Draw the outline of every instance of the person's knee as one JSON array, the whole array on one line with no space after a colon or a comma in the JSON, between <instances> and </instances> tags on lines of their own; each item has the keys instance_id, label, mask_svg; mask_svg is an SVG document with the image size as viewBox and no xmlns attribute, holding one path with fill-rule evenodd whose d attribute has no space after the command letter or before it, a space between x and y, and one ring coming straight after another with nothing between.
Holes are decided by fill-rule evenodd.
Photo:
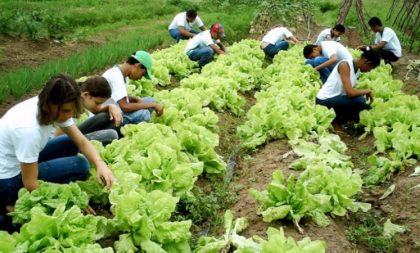
<instances>
[{"instance_id":1,"label":"person's knee","mask_svg":"<svg viewBox=\"0 0 420 253\"><path fill-rule=\"evenodd\" d=\"M212 57L214 54L214 50L212 48L208 47L206 47L203 51L203 55L207 57Z\"/></svg>"},{"instance_id":2,"label":"person's knee","mask_svg":"<svg viewBox=\"0 0 420 253\"><path fill-rule=\"evenodd\" d=\"M77 171L78 177L80 180L84 180L88 178L89 174L90 164L88 160L83 156L76 156L75 159L76 159L75 164L76 165L78 169Z\"/></svg>"}]
</instances>

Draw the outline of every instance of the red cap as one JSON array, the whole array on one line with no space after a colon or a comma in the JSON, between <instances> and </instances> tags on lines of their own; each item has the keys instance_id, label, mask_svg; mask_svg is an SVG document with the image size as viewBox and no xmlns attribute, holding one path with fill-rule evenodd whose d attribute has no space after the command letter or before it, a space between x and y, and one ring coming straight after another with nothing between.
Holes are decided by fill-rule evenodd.
<instances>
[{"instance_id":1,"label":"red cap","mask_svg":"<svg viewBox=\"0 0 420 253\"><path fill-rule=\"evenodd\" d=\"M223 27L220 23L218 23L214 24L211 28L211 32L217 33L221 39L222 38L226 36L225 35Z\"/></svg>"}]
</instances>

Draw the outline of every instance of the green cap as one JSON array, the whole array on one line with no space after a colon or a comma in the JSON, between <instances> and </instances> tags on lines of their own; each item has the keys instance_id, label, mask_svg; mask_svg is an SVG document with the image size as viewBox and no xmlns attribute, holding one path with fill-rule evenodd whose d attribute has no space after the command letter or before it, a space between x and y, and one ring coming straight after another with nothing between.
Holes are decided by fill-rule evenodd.
<instances>
[{"instance_id":1,"label":"green cap","mask_svg":"<svg viewBox=\"0 0 420 253\"><path fill-rule=\"evenodd\" d=\"M144 51L137 51L136 53L131 56L133 57L139 61L142 65L146 67L146 73L145 77L150 80L152 79L152 70L151 72L152 66L152 58L150 54L148 52Z\"/></svg>"}]
</instances>

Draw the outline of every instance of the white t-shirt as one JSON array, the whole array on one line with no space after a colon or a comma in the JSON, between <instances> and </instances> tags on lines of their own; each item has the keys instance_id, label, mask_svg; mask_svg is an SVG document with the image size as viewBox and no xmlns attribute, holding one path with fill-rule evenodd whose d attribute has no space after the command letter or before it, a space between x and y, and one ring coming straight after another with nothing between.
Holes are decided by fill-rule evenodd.
<instances>
[{"instance_id":1,"label":"white t-shirt","mask_svg":"<svg viewBox=\"0 0 420 253\"><path fill-rule=\"evenodd\" d=\"M108 82L111 88L111 93L112 91L111 97L106 101L105 101L104 105L110 104L114 104L115 105L121 110L119 106L118 101L124 98L125 97L127 102L129 102L128 93L127 88L128 90L128 81L124 77L122 73L122 72L118 66L114 66L114 67L107 70L102 76L107 79Z\"/></svg>"},{"instance_id":2,"label":"white t-shirt","mask_svg":"<svg viewBox=\"0 0 420 253\"><path fill-rule=\"evenodd\" d=\"M188 41L187 45L185 49L185 53L187 53L192 50L199 48L210 46L210 45L219 43L221 41L219 40L215 40L211 37L210 30L206 30L201 32L200 33L188 40Z\"/></svg>"},{"instance_id":3,"label":"white t-shirt","mask_svg":"<svg viewBox=\"0 0 420 253\"><path fill-rule=\"evenodd\" d=\"M350 69L350 78L351 86L355 88L357 77L359 76L360 72L355 73L354 70L353 62L350 58L345 60L341 61L337 64L333 70L325 83L321 88L316 97L321 100L323 100L327 99L341 95L346 95L340 75L338 71L338 67L341 63L345 62L349 65Z\"/></svg>"},{"instance_id":4,"label":"white t-shirt","mask_svg":"<svg viewBox=\"0 0 420 253\"><path fill-rule=\"evenodd\" d=\"M287 38L289 38L294 35L286 28L284 27L277 27L271 30L263 37L262 42L266 42L274 45L275 44L279 41L283 40L287 40Z\"/></svg>"},{"instance_id":5,"label":"white t-shirt","mask_svg":"<svg viewBox=\"0 0 420 253\"><path fill-rule=\"evenodd\" d=\"M177 29L180 26L184 26L187 31L191 31L193 26L196 25L199 27L205 26L204 25L204 24L198 15L194 21L195 22L188 22L186 14L186 12L183 12L176 15L171 23L168 28L169 30L173 29Z\"/></svg>"},{"instance_id":6,"label":"white t-shirt","mask_svg":"<svg viewBox=\"0 0 420 253\"><path fill-rule=\"evenodd\" d=\"M338 42L342 39L340 37L336 37L332 38L331 35L331 28L327 28L322 31L321 32L318 36L317 40L315 44L320 45L321 42L324 41L334 41Z\"/></svg>"},{"instance_id":7,"label":"white t-shirt","mask_svg":"<svg viewBox=\"0 0 420 253\"><path fill-rule=\"evenodd\" d=\"M347 59L352 60L353 58L349 51L340 43L333 41L322 41L320 45L322 49L322 55L325 57L329 58L336 53L337 57L337 62Z\"/></svg>"},{"instance_id":8,"label":"white t-shirt","mask_svg":"<svg viewBox=\"0 0 420 253\"><path fill-rule=\"evenodd\" d=\"M40 125L37 118L38 110L38 97L34 97L18 104L11 108L0 120L0 179L4 179L11 178L19 174L21 170L20 163L33 163L38 161L39 153L43 150L47 143L52 132L57 127L68 127L74 124L74 122L72 118L62 123L57 123L49 125L43 126Z\"/></svg>"},{"instance_id":9,"label":"white t-shirt","mask_svg":"<svg viewBox=\"0 0 420 253\"><path fill-rule=\"evenodd\" d=\"M376 45L382 41L386 42L385 45L383 49L389 51L393 52L397 57L401 57L402 53L402 50L400 42L396 34L391 28L385 27L382 34L379 32L376 33L375 42Z\"/></svg>"}]
</instances>

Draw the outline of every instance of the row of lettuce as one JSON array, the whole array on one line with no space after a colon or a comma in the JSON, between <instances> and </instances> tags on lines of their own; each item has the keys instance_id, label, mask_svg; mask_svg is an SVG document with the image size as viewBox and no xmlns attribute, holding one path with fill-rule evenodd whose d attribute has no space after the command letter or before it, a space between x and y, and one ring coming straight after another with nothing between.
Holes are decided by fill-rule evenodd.
<instances>
[{"instance_id":1,"label":"row of lettuce","mask_svg":"<svg viewBox=\"0 0 420 253\"><path fill-rule=\"evenodd\" d=\"M357 194L362 191L362 185L370 186L379 184L391 178L394 173L416 163L420 153L420 103L418 97L404 94L401 90L402 82L392 79L390 66L382 65L374 71L361 75L359 87L372 89L376 97L372 110L362 112L360 124L366 131L362 138L373 131L376 152L367 159L370 167L362 179L350 159L345 153L347 148L338 136L326 133L334 116L334 112L314 104L316 94L319 89L319 81L313 69L302 65L301 47L295 47L276 56L272 65L265 69L261 84L261 91L255 95L257 101L247 114L247 120L243 125L238 127L238 134L244 147L254 149L271 140L287 137L294 153L299 157L288 166L292 169L303 170L299 175L293 174L286 178L281 169L274 171L272 180L264 191L250 190L250 194L255 198L260 205L259 213L263 216L263 220L267 222L284 219L292 220L298 229L303 232L299 224L302 218L311 218L317 225L326 226L331 222L328 216L344 216L347 211L370 210L370 204L357 202ZM354 51L355 57L360 53Z\"/></svg>"},{"instance_id":2,"label":"row of lettuce","mask_svg":"<svg viewBox=\"0 0 420 253\"><path fill-rule=\"evenodd\" d=\"M225 214L225 233L221 238L201 237L191 250L191 221L171 221L178 202L193 195L190 190L201 173L223 174L227 165L215 151L219 142L217 113L227 110L236 115L243 115L245 100L239 93L257 89L256 103L246 115L247 121L237 129L243 148L253 149L274 139L288 138L294 153L299 157L289 167L303 171L297 176L292 175L286 178L281 170L274 171L272 181L262 193L251 188L250 193L261 205L259 212L266 222L290 218L301 232L299 221L308 216L318 225L325 226L330 222L329 216L344 216L347 211L368 210L371 205L355 201L363 183L367 185L378 184L390 178L394 172L416 162L419 152L419 98L401 93L401 82L392 79L389 67L381 65L378 69L362 76L358 85L372 89L376 97L372 110L361 113L361 122L367 133L373 132L377 154L368 158L371 168L363 182L346 153L347 146L335 135L327 133L335 113L313 103L320 84L316 72L303 64L300 45L278 55L269 67L263 68L264 55L259 48L259 41L244 40L229 47L229 54L218 58L198 72L195 63L188 60L183 53L185 42L153 53L155 80L132 82L129 86L131 94L141 96L152 95L165 105L165 113L160 117L154 117L151 123L125 126L122 131L125 137L105 147L98 144L101 154L116 174L117 180L109 192L98 185L93 176L88 181L61 185L45 183L30 194L22 189L13 216L14 223L23 225L20 232L11 235L1 232L0 252L218 252L222 251L247 252L297 252L325 252L325 243L306 238L298 242L284 236L283 231L271 228L267 231L268 239L243 237L238 234L247 226L243 217L235 221L230 211ZM81 214L81 209L87 209L89 202L111 207L109 218ZM171 85L171 74L180 79L180 87L159 91L154 87ZM119 238L112 247L102 248L96 241L114 236Z\"/></svg>"},{"instance_id":3,"label":"row of lettuce","mask_svg":"<svg viewBox=\"0 0 420 253\"><path fill-rule=\"evenodd\" d=\"M165 105L165 113L160 117L153 117L152 123L125 126L122 130L124 137L104 147L96 143L102 157L110 165L116 176L116 182L109 191L101 187L93 176L86 181L64 185L41 183L38 189L30 193L23 188L19 193L19 197L12 215L14 223L23 224L19 233L8 234L0 231L0 252L183 252L217 252L234 247L236 252L278 252L278 248L284 248L286 252L325 252L325 243L308 239L296 242L291 238L286 238L282 230L268 229L268 240L240 238L238 234L245 226L240 218L241 230L232 225L234 218L228 211L225 215L226 234L223 238L201 237L191 250L191 220L173 222L171 218L179 201L191 195L190 190L201 173L216 174L224 174L226 167L225 161L214 151L219 142L218 129L218 118L213 110L219 111L228 110L237 115L243 114L244 99L238 92L253 89L260 81L264 56L259 47L259 41L244 40L229 47L229 55L220 57L207 66L198 74L194 64L184 56L182 43L154 53L156 79L152 81L141 81L130 83L130 93L138 95L152 95ZM102 216L83 215L81 211L88 207L90 202L104 206L110 205L110 212ZM171 84L170 73L181 79L180 87L170 90L157 91L154 86L157 82L162 86ZM119 236L112 247L102 248L97 242L102 239L110 238Z\"/></svg>"}]
</instances>

